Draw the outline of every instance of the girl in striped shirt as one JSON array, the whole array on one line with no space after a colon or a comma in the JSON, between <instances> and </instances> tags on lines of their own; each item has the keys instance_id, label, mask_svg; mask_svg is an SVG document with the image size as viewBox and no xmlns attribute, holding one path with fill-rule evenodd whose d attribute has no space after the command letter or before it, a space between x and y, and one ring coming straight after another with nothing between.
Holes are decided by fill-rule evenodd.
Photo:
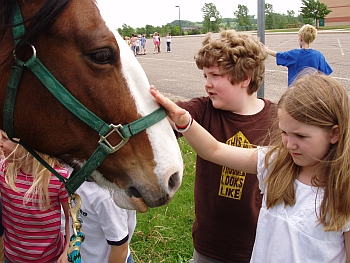
<instances>
[{"instance_id":1,"label":"girl in striped shirt","mask_svg":"<svg viewBox=\"0 0 350 263\"><path fill-rule=\"evenodd\" d=\"M9 140L5 132L1 130L0 135L0 147L3 152L5 158L0 164L0 188L2 199L2 221L5 229L4 234L4 245L5 263L29 263L33 262L50 263L68 263L67 254L69 243L69 234L67 234L65 240L60 230L61 224L61 205L64 211L66 219L66 233L69 233L68 200L68 196L64 184L42 165L20 145ZM64 177L68 177L69 171L55 159L43 154L39 154L42 158Z\"/></svg>"}]
</instances>

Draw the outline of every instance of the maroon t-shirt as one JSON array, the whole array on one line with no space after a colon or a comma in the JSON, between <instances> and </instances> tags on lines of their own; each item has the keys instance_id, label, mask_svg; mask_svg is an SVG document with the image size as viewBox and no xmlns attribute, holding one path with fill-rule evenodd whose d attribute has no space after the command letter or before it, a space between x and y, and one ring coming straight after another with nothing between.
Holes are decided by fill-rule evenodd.
<instances>
[{"instance_id":1,"label":"maroon t-shirt","mask_svg":"<svg viewBox=\"0 0 350 263\"><path fill-rule=\"evenodd\" d=\"M195 204L195 220L192 232L194 247L199 253L211 258L229 263L244 262L249 262L254 244L258 215L261 205L262 196L258 187L258 181L256 175L248 174L211 163L197 156L194 192ZM265 105L262 111L254 115L240 115L227 111L220 110L213 108L211 100L207 97L201 97L186 101L176 103L181 107L189 111L194 119L213 135L218 141L232 145L247 148L253 145L261 145L262 141L266 142L266 135L275 119L277 110L276 104L264 99Z\"/></svg>"}]
</instances>

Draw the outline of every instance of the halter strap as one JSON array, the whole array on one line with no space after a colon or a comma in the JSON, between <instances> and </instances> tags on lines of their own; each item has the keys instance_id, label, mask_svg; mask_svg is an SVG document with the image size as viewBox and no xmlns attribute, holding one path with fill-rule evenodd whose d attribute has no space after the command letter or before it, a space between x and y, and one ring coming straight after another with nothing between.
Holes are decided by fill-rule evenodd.
<instances>
[{"instance_id":1,"label":"halter strap","mask_svg":"<svg viewBox=\"0 0 350 263\"><path fill-rule=\"evenodd\" d=\"M167 116L167 114L164 108L159 108L150 114L139 119L129 124L123 125L107 124L96 115L90 111L69 92L51 73L36 56L35 48L32 45L33 55L28 61L24 62L15 57L15 61L13 66L7 86L4 107L4 129L10 139L15 142L20 144L29 152L44 166L62 182L63 182L69 195L72 195L79 187L93 172L102 162L108 154L113 153L121 148L128 140L132 136L144 130L158 122ZM100 136L99 145L95 151L79 171L72 173L69 179L64 178L49 165L32 149L21 140L19 142L12 139L19 137L15 134L14 123L14 109L17 91L24 68L30 69L43 84L69 111L101 135ZM15 8L14 11L14 20L13 33L16 47L25 33L22 16L18 2L14 1ZM122 139L118 145L112 146L107 139L112 133L117 133Z\"/></svg>"}]
</instances>

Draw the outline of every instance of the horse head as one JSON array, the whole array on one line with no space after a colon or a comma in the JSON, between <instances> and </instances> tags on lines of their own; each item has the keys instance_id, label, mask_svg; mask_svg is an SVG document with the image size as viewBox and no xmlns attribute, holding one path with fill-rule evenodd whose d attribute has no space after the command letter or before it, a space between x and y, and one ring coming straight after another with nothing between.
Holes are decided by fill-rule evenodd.
<instances>
[{"instance_id":1,"label":"horse head","mask_svg":"<svg viewBox=\"0 0 350 263\"><path fill-rule=\"evenodd\" d=\"M159 108L149 93L149 82L142 68L126 43L116 31L112 19L105 19L96 2L92 0L43 0L19 1L26 31L15 48L12 26L13 1L5 0L0 3L1 7L0 58L0 109L4 109L4 104L6 89L14 62L14 58L18 58L25 63L35 54L56 79L82 104L95 115L107 124L126 125L135 121ZM98 183L102 187L108 187L113 194L116 204L124 208L144 211L148 208L167 204L180 186L183 173L183 164L180 151L174 134L167 120L162 120L133 136L117 151L108 155L92 173L90 178ZM13 126L16 133L20 139L35 150L57 157L77 171L83 166L98 147L101 136L63 106L30 70L24 69L18 87L14 108ZM121 139L115 132L107 140L114 145L119 144ZM3 117L1 113L0 122L3 130Z\"/></svg>"}]
</instances>

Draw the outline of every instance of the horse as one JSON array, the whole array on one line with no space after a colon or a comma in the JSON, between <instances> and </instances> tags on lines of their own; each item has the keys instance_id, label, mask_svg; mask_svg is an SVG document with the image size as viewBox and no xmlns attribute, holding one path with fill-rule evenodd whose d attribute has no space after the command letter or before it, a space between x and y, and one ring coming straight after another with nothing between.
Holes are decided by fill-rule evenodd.
<instances>
[{"instance_id":1,"label":"horse","mask_svg":"<svg viewBox=\"0 0 350 263\"><path fill-rule=\"evenodd\" d=\"M165 117L155 117L160 108L149 93L150 84L145 73L130 49L117 31L112 19L105 20L96 0L1 0L0 7L0 107L5 114L0 114L0 128L11 133L35 153L42 152L55 157L74 169L72 176L81 170L85 170L83 180L79 179L79 184L69 189L72 193L85 179L90 178L101 186L110 189L116 204L123 208L145 212L150 207L157 207L168 203L181 185L183 170L183 162L178 144L172 129ZM12 98L13 106L8 109L7 92L12 82L16 82L17 88ZM33 68L44 68L45 76L38 77ZM51 87L51 83L62 88L58 91ZM16 21L21 14L23 21ZM22 66L20 74L15 73ZM98 122L90 125L92 119ZM138 128L145 123L146 127ZM77 104L69 105L72 101ZM94 165L86 164L91 161Z\"/></svg>"}]
</instances>

